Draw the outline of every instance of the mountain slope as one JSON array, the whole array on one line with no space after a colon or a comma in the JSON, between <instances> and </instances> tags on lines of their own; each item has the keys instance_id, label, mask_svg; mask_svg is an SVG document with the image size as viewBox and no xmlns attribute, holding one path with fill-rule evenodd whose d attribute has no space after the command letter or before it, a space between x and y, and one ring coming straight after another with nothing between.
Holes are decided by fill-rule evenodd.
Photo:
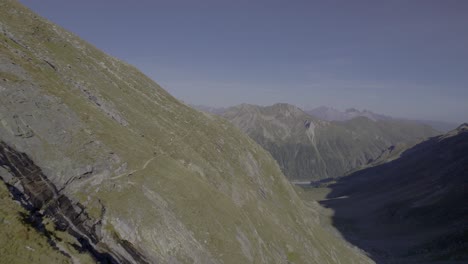
<instances>
[{"instance_id":1,"label":"mountain slope","mask_svg":"<svg viewBox=\"0 0 468 264\"><path fill-rule=\"evenodd\" d=\"M46 223L53 222L49 243L58 246L57 252L69 263L81 258L73 249L85 253L95 261L106 263L267 263L367 263L369 259L340 239L330 234L317 223L317 213L301 201L270 155L224 120L200 113L181 103L133 67L105 54L61 28L39 17L15 1L0 1L0 175L11 194L27 211L34 227L40 231ZM24 249L3 252L2 257L19 261ZM74 242L58 238L57 232L65 232ZM2 221L0 229L4 230L9 227ZM8 210L8 214L15 214L15 209ZM0 239L19 239L14 236ZM55 261L52 255L48 261Z\"/></svg>"},{"instance_id":2,"label":"mountain slope","mask_svg":"<svg viewBox=\"0 0 468 264\"><path fill-rule=\"evenodd\" d=\"M341 176L348 172L365 166L377 158L388 148L400 143L412 144L423 138L436 135L436 131L427 126L405 121L387 120L373 121L364 117L360 117L344 122L333 122L323 121L306 113L294 106L286 104L276 104L271 106L264 107L252 105L242 105L230 108L224 112L223 116L269 151L279 164L286 176L293 180L300 181L314 180Z\"/></svg>"},{"instance_id":3,"label":"mountain slope","mask_svg":"<svg viewBox=\"0 0 468 264\"><path fill-rule=\"evenodd\" d=\"M337 183L329 186L331 191L321 203L335 211L334 221L339 230L352 242L370 252L373 257L383 263L426 263L430 262L445 263L465 263L468 259L468 208L466 202L468 198L468 124L465 124L447 134L429 139L404 152L401 157L390 162L360 171L338 180ZM315 192L319 189L310 188L308 192Z\"/></svg>"}]
</instances>

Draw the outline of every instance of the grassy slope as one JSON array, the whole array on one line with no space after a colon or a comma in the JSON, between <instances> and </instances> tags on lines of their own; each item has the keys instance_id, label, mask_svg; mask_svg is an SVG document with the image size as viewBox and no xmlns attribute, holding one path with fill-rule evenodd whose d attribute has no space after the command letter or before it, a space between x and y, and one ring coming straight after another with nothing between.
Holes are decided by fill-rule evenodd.
<instances>
[{"instance_id":1,"label":"grassy slope","mask_svg":"<svg viewBox=\"0 0 468 264\"><path fill-rule=\"evenodd\" d=\"M24 223L20 213L26 213L20 205L15 203L10 196L8 191L5 185L1 182L0 187L0 254L4 263L43 263L47 262L60 263L68 263L68 259L55 250L47 243L47 239L25 223Z\"/></svg>"},{"instance_id":2,"label":"grassy slope","mask_svg":"<svg viewBox=\"0 0 468 264\"><path fill-rule=\"evenodd\" d=\"M4 183L0 183L0 254L2 263L59 263L71 263L71 260L52 247L48 242L46 237L29 225L25 219L26 211L17 203L13 201ZM52 226L47 226L47 229L56 236L54 240L58 243L70 254L82 263L92 263L91 257L87 255L79 253L71 247L65 247L66 243L61 243L57 240L73 241L71 237L65 233L54 230Z\"/></svg>"},{"instance_id":3,"label":"grassy slope","mask_svg":"<svg viewBox=\"0 0 468 264\"><path fill-rule=\"evenodd\" d=\"M98 201L106 206L105 229L109 237L115 234L132 243L151 258L167 260L173 258L183 262L198 262L221 261L227 263L263 262L334 263L339 261L359 263L369 261L315 224L315 214L303 204L282 174L273 159L255 143L244 136L222 119L208 117L179 102L133 67L108 56L73 35L33 14L15 2L3 1L0 5L1 22L15 38L15 42L6 34L0 35L1 51L29 74L33 82L42 88L42 92L56 98L78 116L84 129L73 132L73 142L62 147L61 153L79 164L93 158L93 153L81 153L81 147L90 141L90 133L127 164L127 173L120 175L112 174L104 178L77 180L79 188L65 190L87 205L91 214L99 215ZM79 87L79 84L109 103L128 122L127 126L119 124L89 100ZM42 148L55 150L53 143L43 140ZM27 150L36 159L53 159L48 156L36 157L33 150ZM15 75L7 80L14 83Z\"/></svg>"}]
</instances>

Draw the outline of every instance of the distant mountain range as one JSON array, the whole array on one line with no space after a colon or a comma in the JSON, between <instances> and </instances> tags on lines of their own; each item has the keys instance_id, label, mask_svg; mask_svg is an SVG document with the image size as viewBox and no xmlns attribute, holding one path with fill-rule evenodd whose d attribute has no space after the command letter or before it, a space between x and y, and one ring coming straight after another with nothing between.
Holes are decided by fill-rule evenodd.
<instances>
[{"instance_id":1,"label":"distant mountain range","mask_svg":"<svg viewBox=\"0 0 468 264\"><path fill-rule=\"evenodd\" d=\"M394 119L399 120L407 120L424 124L430 125L435 129L441 132L447 132L456 128L458 124L450 122L427 120L414 120L410 119L398 118L380 114L378 114L368 110L359 110L354 108L350 108L344 111L341 111L331 107L324 106L319 107L304 111L309 114L317 117L323 120L332 121L345 121L350 120L357 117L366 117L373 121Z\"/></svg>"},{"instance_id":2,"label":"distant mountain range","mask_svg":"<svg viewBox=\"0 0 468 264\"><path fill-rule=\"evenodd\" d=\"M345 238L366 251L379 263L467 263L468 255L468 124L464 124L447 134L431 138L401 153L400 157L377 166L358 171L328 186L330 192L321 203L334 211L334 222ZM306 187L305 191L315 195L319 189Z\"/></svg>"},{"instance_id":3,"label":"distant mountain range","mask_svg":"<svg viewBox=\"0 0 468 264\"><path fill-rule=\"evenodd\" d=\"M458 126L458 123L434 120L412 119L401 118L375 113L369 110L359 110L355 108L349 108L344 111L341 111L332 107L324 106L319 107L303 111L308 114L316 117L319 119L327 121L347 121L359 117L365 117L373 121L386 120L402 120L425 124L430 126L441 133L445 133L454 129ZM201 105L189 105L198 110L218 115L221 115L229 109L229 107L213 107Z\"/></svg>"},{"instance_id":4,"label":"distant mountain range","mask_svg":"<svg viewBox=\"0 0 468 264\"><path fill-rule=\"evenodd\" d=\"M366 117L358 117L345 121L326 121L308 114L295 106L287 104L277 104L265 107L255 105L243 104L225 110L221 115L253 139L271 153L278 163L287 177L294 181L306 181L341 176L354 170L368 166L383 154L387 149L396 145L406 144L411 145L428 137L436 135L440 133L429 126L411 121L388 119L374 121Z\"/></svg>"},{"instance_id":5,"label":"distant mountain range","mask_svg":"<svg viewBox=\"0 0 468 264\"><path fill-rule=\"evenodd\" d=\"M309 114L317 117L323 120L332 121L345 121L350 120L357 117L366 117L373 121L393 119L391 117L374 113L368 110L361 111L354 108L350 108L343 112L331 107L322 106L309 110L304 111Z\"/></svg>"},{"instance_id":6,"label":"distant mountain range","mask_svg":"<svg viewBox=\"0 0 468 264\"><path fill-rule=\"evenodd\" d=\"M228 108L218 107L213 107L201 105L189 105L192 107L197 110L201 111L218 115L220 115L226 111L227 109Z\"/></svg>"}]
</instances>

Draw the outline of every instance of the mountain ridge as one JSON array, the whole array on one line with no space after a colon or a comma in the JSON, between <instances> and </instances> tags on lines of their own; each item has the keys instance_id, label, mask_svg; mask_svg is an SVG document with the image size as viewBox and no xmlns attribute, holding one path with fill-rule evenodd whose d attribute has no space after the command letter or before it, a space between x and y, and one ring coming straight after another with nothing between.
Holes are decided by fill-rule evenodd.
<instances>
[{"instance_id":1,"label":"mountain ridge","mask_svg":"<svg viewBox=\"0 0 468 264\"><path fill-rule=\"evenodd\" d=\"M360 116L364 116L374 121L381 120L389 120L391 119L398 120L415 122L428 125L439 131L446 133L456 128L457 124L452 122L448 122L433 120L414 119L394 117L388 115L378 114L371 111L365 109L361 111L355 108L349 108L344 111L341 111L331 107L323 106L304 111L319 118L324 120L331 121L346 121Z\"/></svg>"},{"instance_id":2,"label":"mountain ridge","mask_svg":"<svg viewBox=\"0 0 468 264\"><path fill-rule=\"evenodd\" d=\"M325 121L347 121L359 117L366 117L373 121L384 120L398 120L419 123L423 125L429 125L434 129L443 133L449 132L457 127L458 123L433 120L416 119L396 117L375 113L369 110L365 109L361 111L355 108L349 108L344 111L341 111L335 108L326 106L321 106L310 109L305 108L304 112ZM189 105L192 107L200 111L218 115L221 115L231 107L213 107L201 105ZM230 106L235 107L240 105Z\"/></svg>"}]
</instances>

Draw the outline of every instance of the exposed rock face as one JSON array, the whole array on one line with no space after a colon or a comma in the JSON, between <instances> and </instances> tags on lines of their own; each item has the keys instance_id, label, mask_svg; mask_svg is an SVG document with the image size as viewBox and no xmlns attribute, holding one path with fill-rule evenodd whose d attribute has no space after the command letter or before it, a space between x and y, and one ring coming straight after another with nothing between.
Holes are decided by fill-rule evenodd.
<instances>
[{"instance_id":1,"label":"exposed rock face","mask_svg":"<svg viewBox=\"0 0 468 264\"><path fill-rule=\"evenodd\" d=\"M9 186L16 199L29 211L31 219L34 217L35 225L39 225L43 216L53 219L55 225L58 230L66 231L73 235L81 244L82 250L87 251L94 257L96 261L107 263L130 263L134 262L143 263L148 263L131 245L126 244L121 241L115 241L123 248L115 252L111 249L107 249L103 253L98 249L97 244L102 240L101 235L101 219L94 219L90 218L82 204L78 203L74 203L65 195L60 193L55 186L32 161L26 154L18 152L0 140L0 165L2 169L0 176ZM105 207L101 210L105 213ZM119 251L123 252L122 256Z\"/></svg>"},{"instance_id":2,"label":"exposed rock face","mask_svg":"<svg viewBox=\"0 0 468 264\"><path fill-rule=\"evenodd\" d=\"M79 252L93 257L94 261L126 263L303 263L371 263L367 257L341 239L329 233L318 221L316 210L304 204L269 154L225 120L198 112L181 103L133 67L106 55L67 31L37 16L15 1L0 1L0 175L12 194L29 210L29 217L36 217L36 227L51 218L55 225L54 232L71 238L47 249L58 251L71 246L61 257L77 263L83 258ZM25 249L2 251L6 259L17 259Z\"/></svg>"},{"instance_id":3,"label":"exposed rock face","mask_svg":"<svg viewBox=\"0 0 468 264\"><path fill-rule=\"evenodd\" d=\"M388 120L371 120L365 117L360 117L344 122L330 122L321 120L306 113L294 106L286 104L276 104L271 106L263 107L252 105L242 105L228 109L222 115L237 127L244 132L270 152L277 161L287 177L294 181L307 181L341 176L354 170L367 166L380 156L390 147L401 143L410 144L439 133L428 126L408 121Z\"/></svg>"}]
</instances>

